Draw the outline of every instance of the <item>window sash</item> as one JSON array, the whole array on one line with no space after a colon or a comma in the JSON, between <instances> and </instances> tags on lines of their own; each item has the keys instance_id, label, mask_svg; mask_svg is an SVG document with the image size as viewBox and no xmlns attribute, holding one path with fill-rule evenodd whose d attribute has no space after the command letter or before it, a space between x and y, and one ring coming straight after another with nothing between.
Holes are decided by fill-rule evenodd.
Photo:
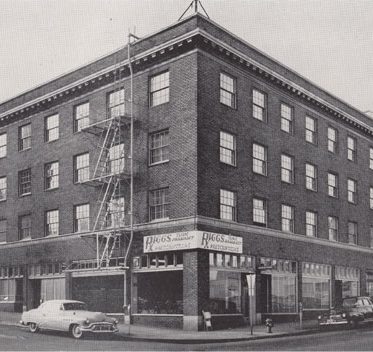
<instances>
[{"instance_id":1,"label":"window sash","mask_svg":"<svg viewBox=\"0 0 373 352\"><path fill-rule=\"evenodd\" d=\"M154 107L155 106L160 105L169 101L169 85L170 87L169 71L159 74L154 76L150 78L150 106Z\"/></svg>"},{"instance_id":2,"label":"window sash","mask_svg":"<svg viewBox=\"0 0 373 352\"><path fill-rule=\"evenodd\" d=\"M285 104L282 103L281 106L281 130L286 132L288 133L292 133L293 127L293 109L289 106Z\"/></svg>"},{"instance_id":3,"label":"window sash","mask_svg":"<svg viewBox=\"0 0 373 352\"><path fill-rule=\"evenodd\" d=\"M21 216L19 220L19 239L23 239L31 237L31 216L29 215L24 215L26 216Z\"/></svg>"},{"instance_id":4,"label":"window sash","mask_svg":"<svg viewBox=\"0 0 373 352\"><path fill-rule=\"evenodd\" d=\"M220 102L225 105L235 108L236 106L236 79L221 72L220 77Z\"/></svg>"},{"instance_id":5,"label":"window sash","mask_svg":"<svg viewBox=\"0 0 373 352\"><path fill-rule=\"evenodd\" d=\"M306 164L306 188L309 190L317 191L317 170L315 166L310 164Z\"/></svg>"},{"instance_id":6,"label":"window sash","mask_svg":"<svg viewBox=\"0 0 373 352\"><path fill-rule=\"evenodd\" d=\"M51 211L47 211L46 214L46 226L45 231L46 236L58 236L59 234L59 211L57 210L53 210Z\"/></svg>"},{"instance_id":7,"label":"window sash","mask_svg":"<svg viewBox=\"0 0 373 352\"><path fill-rule=\"evenodd\" d=\"M74 207L74 230L75 232L79 232L88 231L90 226L90 209L89 204L83 204Z\"/></svg>"},{"instance_id":8,"label":"window sash","mask_svg":"<svg viewBox=\"0 0 373 352\"><path fill-rule=\"evenodd\" d=\"M262 199L253 198L253 222L259 224L266 225L267 223L267 218L266 201Z\"/></svg>"},{"instance_id":9,"label":"window sash","mask_svg":"<svg viewBox=\"0 0 373 352\"><path fill-rule=\"evenodd\" d=\"M25 170L23 170L19 172L19 191L20 195L30 194L31 192L31 170L29 169Z\"/></svg>"},{"instance_id":10,"label":"window sash","mask_svg":"<svg viewBox=\"0 0 373 352\"><path fill-rule=\"evenodd\" d=\"M310 212L306 212L306 235L309 236L313 237L317 237L317 217L316 213Z\"/></svg>"},{"instance_id":11,"label":"window sash","mask_svg":"<svg viewBox=\"0 0 373 352\"><path fill-rule=\"evenodd\" d=\"M0 158L6 157L7 153L7 134L5 133L1 134L0 135Z\"/></svg>"},{"instance_id":12,"label":"window sash","mask_svg":"<svg viewBox=\"0 0 373 352\"><path fill-rule=\"evenodd\" d=\"M357 235L358 237L357 230L357 224L353 222L349 222L348 225L348 239L350 244L357 244Z\"/></svg>"},{"instance_id":13,"label":"window sash","mask_svg":"<svg viewBox=\"0 0 373 352\"><path fill-rule=\"evenodd\" d=\"M220 192L220 218L222 219L236 221L236 193L234 192L229 191L221 189Z\"/></svg>"},{"instance_id":14,"label":"window sash","mask_svg":"<svg viewBox=\"0 0 373 352\"><path fill-rule=\"evenodd\" d=\"M286 205L282 205L281 213L282 223L282 231L289 232L294 232L294 208L291 206Z\"/></svg>"},{"instance_id":15,"label":"window sash","mask_svg":"<svg viewBox=\"0 0 373 352\"><path fill-rule=\"evenodd\" d=\"M74 114L74 132L78 132L89 125L89 102L78 105L76 107L75 105Z\"/></svg>"},{"instance_id":16,"label":"window sash","mask_svg":"<svg viewBox=\"0 0 373 352\"><path fill-rule=\"evenodd\" d=\"M0 177L0 201L6 200L7 198L7 178L6 176L4 177Z\"/></svg>"},{"instance_id":17,"label":"window sash","mask_svg":"<svg viewBox=\"0 0 373 352\"><path fill-rule=\"evenodd\" d=\"M57 162L54 162L46 164L45 169L45 189L51 189L58 188L59 186L59 163Z\"/></svg>"},{"instance_id":18,"label":"window sash","mask_svg":"<svg viewBox=\"0 0 373 352\"><path fill-rule=\"evenodd\" d=\"M282 182L293 183L293 158L289 156L285 155L281 155L281 180L284 181Z\"/></svg>"},{"instance_id":19,"label":"window sash","mask_svg":"<svg viewBox=\"0 0 373 352\"><path fill-rule=\"evenodd\" d=\"M227 164L231 165L236 166L236 137L233 135L226 132L221 131L220 134L220 161Z\"/></svg>"},{"instance_id":20,"label":"window sash","mask_svg":"<svg viewBox=\"0 0 373 352\"><path fill-rule=\"evenodd\" d=\"M47 142L57 140L59 137L59 116L58 114L46 117L45 124L45 139Z\"/></svg>"},{"instance_id":21,"label":"window sash","mask_svg":"<svg viewBox=\"0 0 373 352\"><path fill-rule=\"evenodd\" d=\"M338 239L338 219L335 217L328 217L328 230L329 240L333 241L337 241Z\"/></svg>"},{"instance_id":22,"label":"window sash","mask_svg":"<svg viewBox=\"0 0 373 352\"><path fill-rule=\"evenodd\" d=\"M253 146L253 152L252 150L253 156L253 172L264 175L267 175L267 148L258 144L254 143Z\"/></svg>"},{"instance_id":23,"label":"window sash","mask_svg":"<svg viewBox=\"0 0 373 352\"><path fill-rule=\"evenodd\" d=\"M308 116L306 116L306 141L311 143L314 144L316 143L316 121L315 119Z\"/></svg>"},{"instance_id":24,"label":"window sash","mask_svg":"<svg viewBox=\"0 0 373 352\"><path fill-rule=\"evenodd\" d=\"M79 155L75 156L75 160L74 167L75 168L74 173L74 182L83 182L88 180L89 178L90 173L89 158L89 153Z\"/></svg>"},{"instance_id":25,"label":"window sash","mask_svg":"<svg viewBox=\"0 0 373 352\"><path fill-rule=\"evenodd\" d=\"M169 189L167 188L161 188L163 189L159 189L151 191L150 190L149 197L149 213L150 221L167 218L169 217L169 209L170 205L169 198Z\"/></svg>"},{"instance_id":26,"label":"window sash","mask_svg":"<svg viewBox=\"0 0 373 352\"><path fill-rule=\"evenodd\" d=\"M20 127L19 145L19 149L20 151L25 150L31 148L31 124L29 124Z\"/></svg>"},{"instance_id":27,"label":"window sash","mask_svg":"<svg viewBox=\"0 0 373 352\"><path fill-rule=\"evenodd\" d=\"M150 165L158 163L163 162L169 161L169 132L168 130L166 131L158 132L150 135L150 139L149 146L150 150L149 153Z\"/></svg>"},{"instance_id":28,"label":"window sash","mask_svg":"<svg viewBox=\"0 0 373 352\"><path fill-rule=\"evenodd\" d=\"M348 197L348 201L352 203L356 203L356 196L357 196L356 192L357 186L356 181L349 179L347 181Z\"/></svg>"},{"instance_id":29,"label":"window sash","mask_svg":"<svg viewBox=\"0 0 373 352\"><path fill-rule=\"evenodd\" d=\"M351 137L347 137L347 142L348 154L347 156L349 161L355 161L356 157L356 139L355 139Z\"/></svg>"},{"instance_id":30,"label":"window sash","mask_svg":"<svg viewBox=\"0 0 373 352\"><path fill-rule=\"evenodd\" d=\"M6 242L7 228L7 220L3 219L1 220L0 221L0 243L2 242Z\"/></svg>"},{"instance_id":31,"label":"window sash","mask_svg":"<svg viewBox=\"0 0 373 352\"><path fill-rule=\"evenodd\" d=\"M336 151L337 145L337 133L336 129L332 128L333 127L328 127L328 151L329 151L333 153L337 152Z\"/></svg>"},{"instance_id":32,"label":"window sash","mask_svg":"<svg viewBox=\"0 0 373 352\"><path fill-rule=\"evenodd\" d=\"M261 121L265 121L266 119L266 95L263 93L255 89L253 89L252 97L253 101L253 109L252 114L253 112L253 117Z\"/></svg>"}]
</instances>

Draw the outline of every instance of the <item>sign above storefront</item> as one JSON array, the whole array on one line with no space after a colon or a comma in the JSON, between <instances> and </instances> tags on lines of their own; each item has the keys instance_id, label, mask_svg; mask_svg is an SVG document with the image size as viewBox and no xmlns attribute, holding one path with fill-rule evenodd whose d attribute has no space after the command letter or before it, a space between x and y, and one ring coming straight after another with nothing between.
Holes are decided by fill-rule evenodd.
<instances>
[{"instance_id":1,"label":"sign above storefront","mask_svg":"<svg viewBox=\"0 0 373 352\"><path fill-rule=\"evenodd\" d=\"M145 236L143 240L144 248L144 253L181 250L196 249L198 248L216 251L241 254L243 251L242 237L235 236L215 233L202 231L187 231L185 232L180 232L157 235Z\"/></svg>"}]
</instances>

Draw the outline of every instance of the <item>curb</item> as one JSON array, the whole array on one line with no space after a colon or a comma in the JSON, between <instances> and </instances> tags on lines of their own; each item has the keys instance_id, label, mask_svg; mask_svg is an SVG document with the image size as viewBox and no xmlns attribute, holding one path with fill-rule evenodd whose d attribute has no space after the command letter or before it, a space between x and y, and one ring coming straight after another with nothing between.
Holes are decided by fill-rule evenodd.
<instances>
[{"instance_id":1,"label":"curb","mask_svg":"<svg viewBox=\"0 0 373 352\"><path fill-rule=\"evenodd\" d=\"M289 332L266 334L268 335L252 335L234 338L226 337L228 338L218 338L214 337L208 338L195 338L191 339L185 338L179 338L174 339L168 338L141 336L137 336L136 334L130 335L124 332L118 332L116 336L128 341L141 341L158 342L180 344L192 344L223 343L238 342L255 340L270 339L302 335L307 335L321 332L317 329L308 329L310 330L293 331ZM0 325L10 326L14 326L20 328L27 328L19 323L5 322L7 321L0 321Z\"/></svg>"}]
</instances>

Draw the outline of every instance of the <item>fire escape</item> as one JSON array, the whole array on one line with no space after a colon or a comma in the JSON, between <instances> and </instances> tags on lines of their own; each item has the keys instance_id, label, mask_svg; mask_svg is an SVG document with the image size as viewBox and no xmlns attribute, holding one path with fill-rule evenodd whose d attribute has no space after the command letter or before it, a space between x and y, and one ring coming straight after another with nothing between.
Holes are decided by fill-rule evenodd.
<instances>
[{"instance_id":1,"label":"fire escape","mask_svg":"<svg viewBox=\"0 0 373 352\"><path fill-rule=\"evenodd\" d=\"M130 52L131 39L138 39L133 35L129 33L128 42L128 64L130 75L130 87L125 90L120 76L114 78L113 91L108 95L107 110L105 118L82 128L81 131L88 135L93 136L92 140L96 142L94 160L95 164L88 177L81 181L82 184L99 188L95 219L89 232L82 234L81 237L91 244L95 243L96 258L92 259L72 261L65 271L124 270L128 269L127 260L133 238L133 181L139 170L133 160L133 142L134 128L133 105L133 75ZM115 70L117 76L121 71L119 62ZM128 205L124 203L128 199Z\"/></svg>"}]
</instances>

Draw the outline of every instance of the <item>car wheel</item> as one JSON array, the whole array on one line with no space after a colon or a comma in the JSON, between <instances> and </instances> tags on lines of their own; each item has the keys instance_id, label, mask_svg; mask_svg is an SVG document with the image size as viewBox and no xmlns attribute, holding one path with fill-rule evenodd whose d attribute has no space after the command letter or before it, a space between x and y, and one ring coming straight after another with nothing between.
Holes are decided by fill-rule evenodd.
<instances>
[{"instance_id":1,"label":"car wheel","mask_svg":"<svg viewBox=\"0 0 373 352\"><path fill-rule=\"evenodd\" d=\"M76 339L80 339L83 335L83 333L81 329L80 325L76 324L74 325L72 325L70 329L72 336Z\"/></svg>"},{"instance_id":2,"label":"car wheel","mask_svg":"<svg viewBox=\"0 0 373 352\"><path fill-rule=\"evenodd\" d=\"M29 323L29 331L33 333L36 333L39 329L36 323Z\"/></svg>"}]
</instances>

